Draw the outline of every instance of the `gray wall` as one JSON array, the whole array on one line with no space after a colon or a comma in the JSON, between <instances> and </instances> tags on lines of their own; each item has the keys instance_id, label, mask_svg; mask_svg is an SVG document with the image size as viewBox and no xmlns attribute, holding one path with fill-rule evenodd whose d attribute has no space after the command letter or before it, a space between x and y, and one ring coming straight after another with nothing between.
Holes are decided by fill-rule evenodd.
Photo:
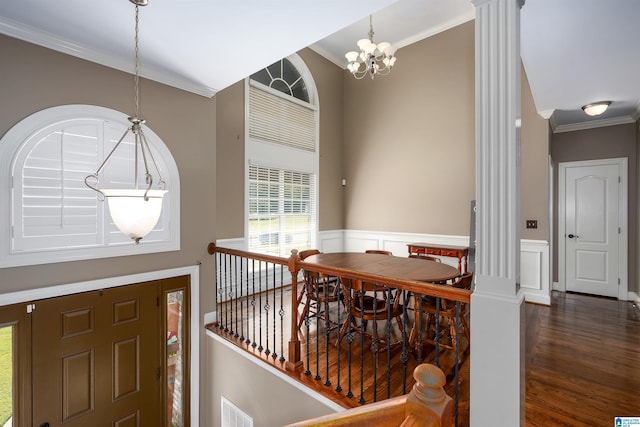
<instances>
[{"instance_id":1,"label":"gray wall","mask_svg":"<svg viewBox=\"0 0 640 427\"><path fill-rule=\"evenodd\" d=\"M629 291L639 292L637 281L637 243L638 239L637 216L638 203L637 190L637 162L638 157L636 123L621 125L569 132L557 133L553 135L551 145L551 155L556 166L554 170L554 219L553 223L554 243L554 270L553 275L554 281L558 281L557 267L558 253L557 247L558 237L557 233L558 215L558 163L565 162L624 157L628 158L628 218L629 222L628 239L628 275Z\"/></svg>"}]
</instances>

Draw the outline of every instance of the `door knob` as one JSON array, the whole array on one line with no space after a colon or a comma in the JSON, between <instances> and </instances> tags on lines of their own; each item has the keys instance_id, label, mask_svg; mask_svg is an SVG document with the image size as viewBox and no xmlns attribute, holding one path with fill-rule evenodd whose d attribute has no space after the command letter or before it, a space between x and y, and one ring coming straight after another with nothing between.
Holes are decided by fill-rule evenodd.
<instances>
[{"instance_id":1,"label":"door knob","mask_svg":"<svg viewBox=\"0 0 640 427\"><path fill-rule=\"evenodd\" d=\"M568 234L568 236L566 237L571 238L578 238L579 236L572 234Z\"/></svg>"}]
</instances>

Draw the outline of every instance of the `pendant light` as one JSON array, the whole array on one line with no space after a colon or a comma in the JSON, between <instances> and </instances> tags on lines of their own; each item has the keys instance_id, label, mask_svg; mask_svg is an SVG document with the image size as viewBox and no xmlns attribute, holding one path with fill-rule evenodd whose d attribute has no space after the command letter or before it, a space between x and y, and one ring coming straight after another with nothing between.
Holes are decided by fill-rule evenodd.
<instances>
[{"instance_id":1,"label":"pendant light","mask_svg":"<svg viewBox=\"0 0 640 427\"><path fill-rule=\"evenodd\" d=\"M102 199L107 201L111 218L120 231L134 240L137 245L156 225L161 213L163 198L166 185L162 178L157 164L150 149L142 127L146 121L138 116L139 108L139 6L147 6L148 0L128 0L135 5L135 58L134 91L135 111L133 116L127 118L131 124L98 168L95 173L85 177L85 184L101 195ZM110 188L106 189L98 189L99 175L130 132L134 135L134 175L135 187L131 189ZM149 161L153 164L158 177L157 189L152 189L154 178L149 171ZM144 186L140 189L138 183L139 179L138 174L139 162L144 166Z\"/></svg>"}]
</instances>

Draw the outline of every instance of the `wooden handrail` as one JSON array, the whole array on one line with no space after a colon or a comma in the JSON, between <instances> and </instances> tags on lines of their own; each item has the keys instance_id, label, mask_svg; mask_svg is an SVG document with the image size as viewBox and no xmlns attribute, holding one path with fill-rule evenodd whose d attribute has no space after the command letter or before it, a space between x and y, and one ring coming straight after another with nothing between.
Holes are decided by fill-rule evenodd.
<instances>
[{"instance_id":1,"label":"wooden handrail","mask_svg":"<svg viewBox=\"0 0 640 427\"><path fill-rule=\"evenodd\" d=\"M414 371L415 384L411 392L407 395L394 398L357 408L291 424L285 427L313 427L336 426L364 426L437 427L449 427L453 425L453 403L451 397L446 394L443 388L446 381L444 373L436 366L429 364L420 364Z\"/></svg>"},{"instance_id":2,"label":"wooden handrail","mask_svg":"<svg viewBox=\"0 0 640 427\"><path fill-rule=\"evenodd\" d=\"M293 371L299 371L303 369L303 363L301 357L301 345L298 335L299 314L295 307L297 307L298 287L298 276L301 269L310 272L379 284L396 288L419 294L429 295L463 303L470 303L471 291L427 282L406 280L336 267L332 267L314 263L306 263L301 260L296 249L291 250L291 256L287 258L255 253L241 250L221 247L212 242L208 246L208 254L222 253L271 263L287 267L291 274L291 305L292 309L291 324L291 338L289 342L288 355L286 362L286 369Z\"/></svg>"}]
</instances>

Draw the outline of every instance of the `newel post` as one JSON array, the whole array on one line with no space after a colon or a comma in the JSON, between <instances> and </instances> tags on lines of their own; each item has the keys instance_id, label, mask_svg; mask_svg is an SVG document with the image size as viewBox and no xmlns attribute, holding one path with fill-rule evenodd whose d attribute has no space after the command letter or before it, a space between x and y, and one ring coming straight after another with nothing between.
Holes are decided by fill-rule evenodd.
<instances>
[{"instance_id":1,"label":"newel post","mask_svg":"<svg viewBox=\"0 0 640 427\"><path fill-rule=\"evenodd\" d=\"M288 264L288 268L291 273L291 337L289 343L289 350L288 359L285 365L287 370L298 371L303 369L303 363L301 359L301 345L298 336L298 279L297 281L298 275L300 269L298 263L300 260L297 249L292 249Z\"/></svg>"},{"instance_id":2,"label":"newel post","mask_svg":"<svg viewBox=\"0 0 640 427\"><path fill-rule=\"evenodd\" d=\"M405 419L400 427L449 427L453 426L453 402L451 397L447 395L443 388L446 383L446 378L443 372L439 368L431 364L425 363L416 367L413 374L416 381L412 390L407 397L405 408Z\"/></svg>"}]
</instances>

